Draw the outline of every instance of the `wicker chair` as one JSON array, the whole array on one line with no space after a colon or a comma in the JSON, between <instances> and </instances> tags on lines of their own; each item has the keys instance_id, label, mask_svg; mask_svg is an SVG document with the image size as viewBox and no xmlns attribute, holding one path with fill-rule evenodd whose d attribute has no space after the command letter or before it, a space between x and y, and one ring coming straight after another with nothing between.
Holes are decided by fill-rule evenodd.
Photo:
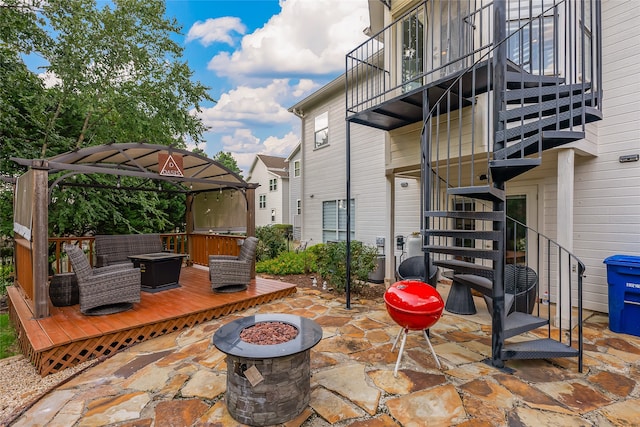
<instances>
[{"instance_id":1,"label":"wicker chair","mask_svg":"<svg viewBox=\"0 0 640 427\"><path fill-rule=\"evenodd\" d=\"M92 269L84 252L77 246L64 244L64 249L68 256L77 278L79 294L80 311L86 315L98 315L115 313L131 309L134 303L140 302L141 282L139 268L133 268L131 264L125 265L116 265Z\"/></svg>"},{"instance_id":2,"label":"wicker chair","mask_svg":"<svg viewBox=\"0 0 640 427\"><path fill-rule=\"evenodd\" d=\"M209 262L211 287L214 292L233 292L246 289L251 279L251 274L258 241L257 237L247 237L244 241L238 256L222 255L209 255Z\"/></svg>"}]
</instances>

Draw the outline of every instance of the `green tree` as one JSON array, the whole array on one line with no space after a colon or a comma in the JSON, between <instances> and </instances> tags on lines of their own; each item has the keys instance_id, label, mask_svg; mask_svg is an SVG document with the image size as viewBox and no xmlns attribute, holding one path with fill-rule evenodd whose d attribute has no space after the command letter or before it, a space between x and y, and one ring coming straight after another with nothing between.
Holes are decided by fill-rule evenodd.
<instances>
[{"instance_id":1,"label":"green tree","mask_svg":"<svg viewBox=\"0 0 640 427\"><path fill-rule=\"evenodd\" d=\"M236 173L241 177L243 177L240 169L237 164L236 160L230 152L219 151L212 159L220 163L232 171Z\"/></svg>"},{"instance_id":2,"label":"green tree","mask_svg":"<svg viewBox=\"0 0 640 427\"><path fill-rule=\"evenodd\" d=\"M140 141L184 147L184 140L199 142L206 127L193 111L198 111L204 101L212 101L204 85L192 80L193 73L182 58L183 48L172 38L182 30L173 19L165 18L165 3L160 0L115 0L107 5L91 0L73 0L49 2L6 0L0 3L0 98L2 108L0 115L0 175L15 176L24 171L7 159L11 156L27 158L49 157L76 148L107 143ZM52 199L60 202L51 208L50 227L57 234L79 234L89 231L112 230L116 232L153 230L158 231L172 230L183 222L184 201L149 192L117 192L84 188L53 189ZM44 68L57 84L45 87L39 77L25 66L21 55L36 53L48 63ZM91 180L98 184L116 182L113 176L92 176ZM6 231L5 222L11 220L3 215L1 230Z\"/></svg>"}]
</instances>

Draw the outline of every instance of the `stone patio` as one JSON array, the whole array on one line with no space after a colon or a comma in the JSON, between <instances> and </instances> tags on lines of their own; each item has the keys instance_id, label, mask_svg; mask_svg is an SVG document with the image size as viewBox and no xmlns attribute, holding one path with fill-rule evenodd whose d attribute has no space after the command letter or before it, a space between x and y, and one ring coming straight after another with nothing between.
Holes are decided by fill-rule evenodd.
<instances>
[{"instance_id":1,"label":"stone patio","mask_svg":"<svg viewBox=\"0 0 640 427\"><path fill-rule=\"evenodd\" d=\"M397 379L392 375L397 354L390 351L399 328L387 315L383 301L352 300L352 310L345 310L344 302L310 289L300 289L296 295L242 312L241 316L259 313L290 313L313 319L323 327L323 339L311 352L312 375L310 406L298 418L284 425L288 427L357 426L624 426L637 425L640 418L640 338L610 332L607 314L591 313L585 322L585 349L584 372L579 374L576 359L545 361L509 361L506 366L513 372L495 369L484 361L490 354L490 319L482 299L476 298L478 314L471 316L452 315L447 312L431 330L431 340L443 366L438 370L421 332L410 332ZM211 336L223 324L235 319L238 315L211 321L188 330L167 335L136 345L92 367L48 393L15 420L14 426L94 426L112 424L123 426L205 425L234 426L242 425L231 418L225 407L226 368L224 357L211 343ZM441 292L446 293L448 286L438 286Z\"/></svg>"}]
</instances>

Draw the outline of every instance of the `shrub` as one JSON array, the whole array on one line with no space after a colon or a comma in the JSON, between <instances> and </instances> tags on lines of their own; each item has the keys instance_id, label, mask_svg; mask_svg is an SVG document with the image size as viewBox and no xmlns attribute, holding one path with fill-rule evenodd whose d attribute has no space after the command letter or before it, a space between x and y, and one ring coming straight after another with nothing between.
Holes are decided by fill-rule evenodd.
<instances>
[{"instance_id":1,"label":"shrub","mask_svg":"<svg viewBox=\"0 0 640 427\"><path fill-rule=\"evenodd\" d=\"M338 242L323 245L319 248L315 249L318 253L316 262L318 273L336 289L340 291L346 291L346 242ZM350 247L351 257L350 281L352 290L356 291L366 284L369 274L376 268L377 251L374 247L365 245L358 241L352 241Z\"/></svg>"},{"instance_id":2,"label":"shrub","mask_svg":"<svg viewBox=\"0 0 640 427\"><path fill-rule=\"evenodd\" d=\"M285 229L279 226L268 225L270 226L262 226L256 228L256 236L259 240L256 252L256 257L257 261L261 261L276 258L281 253L286 251L287 247L287 241L285 235Z\"/></svg>"},{"instance_id":3,"label":"shrub","mask_svg":"<svg viewBox=\"0 0 640 427\"><path fill-rule=\"evenodd\" d=\"M315 261L314 256L306 251L303 251L298 253L292 252L283 252L276 258L261 261L256 263L256 272L274 275L308 274L314 267Z\"/></svg>"},{"instance_id":4,"label":"shrub","mask_svg":"<svg viewBox=\"0 0 640 427\"><path fill-rule=\"evenodd\" d=\"M16 334L13 328L10 324L8 314L0 314L0 359L12 356L18 354L19 350L16 344Z\"/></svg>"}]
</instances>

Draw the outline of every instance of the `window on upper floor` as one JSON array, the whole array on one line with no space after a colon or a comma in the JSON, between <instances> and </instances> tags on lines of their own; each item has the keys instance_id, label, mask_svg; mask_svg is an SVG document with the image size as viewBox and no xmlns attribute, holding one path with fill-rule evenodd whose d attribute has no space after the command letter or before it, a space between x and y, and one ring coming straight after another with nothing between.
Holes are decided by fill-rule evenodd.
<instances>
[{"instance_id":1,"label":"window on upper floor","mask_svg":"<svg viewBox=\"0 0 640 427\"><path fill-rule=\"evenodd\" d=\"M262 194L260 195L259 196L259 208L261 209L265 209L266 207L266 194Z\"/></svg>"},{"instance_id":2,"label":"window on upper floor","mask_svg":"<svg viewBox=\"0 0 640 427\"><path fill-rule=\"evenodd\" d=\"M322 224L323 242L325 243L329 241L342 241L346 240L347 221L346 208L346 200L342 199L340 200L332 200L323 202L323 213ZM355 239L355 200L351 198L351 205L350 228L351 239Z\"/></svg>"},{"instance_id":3,"label":"window on upper floor","mask_svg":"<svg viewBox=\"0 0 640 427\"><path fill-rule=\"evenodd\" d=\"M269 180L269 190L272 191L276 191L277 189L277 178L274 178Z\"/></svg>"},{"instance_id":4,"label":"window on upper floor","mask_svg":"<svg viewBox=\"0 0 640 427\"><path fill-rule=\"evenodd\" d=\"M324 112L315 118L315 148L319 148L328 144L328 112Z\"/></svg>"},{"instance_id":5,"label":"window on upper floor","mask_svg":"<svg viewBox=\"0 0 640 427\"><path fill-rule=\"evenodd\" d=\"M531 11L528 7L521 7L518 2L513 2L509 10L508 30L507 53L508 58L528 72L535 74L553 75L557 73L557 67L554 60L556 41L554 36L556 32L555 19L553 8L548 10L544 16L537 18L543 11L543 0L534 0L531 4ZM530 16L535 17L532 21ZM549 9L545 6L544 9Z\"/></svg>"},{"instance_id":6,"label":"window on upper floor","mask_svg":"<svg viewBox=\"0 0 640 427\"><path fill-rule=\"evenodd\" d=\"M297 199L296 202L296 214L299 215L302 213L302 203L301 199Z\"/></svg>"},{"instance_id":7,"label":"window on upper floor","mask_svg":"<svg viewBox=\"0 0 640 427\"><path fill-rule=\"evenodd\" d=\"M301 175L301 161L299 160L295 160L294 163L294 177L300 177Z\"/></svg>"}]
</instances>

